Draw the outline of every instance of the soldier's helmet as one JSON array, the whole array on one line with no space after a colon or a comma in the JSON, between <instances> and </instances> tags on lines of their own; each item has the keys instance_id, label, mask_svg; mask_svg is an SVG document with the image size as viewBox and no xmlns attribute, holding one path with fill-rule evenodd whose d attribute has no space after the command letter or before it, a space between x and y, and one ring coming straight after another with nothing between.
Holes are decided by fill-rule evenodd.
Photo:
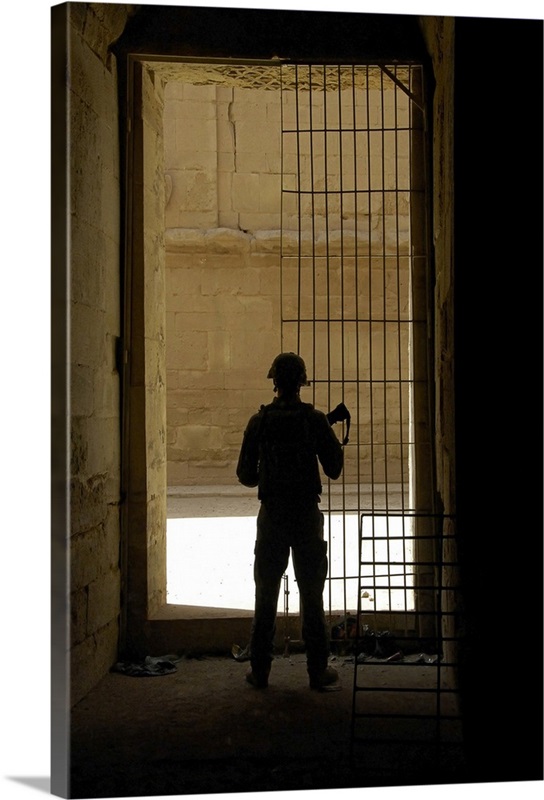
<instances>
[{"instance_id":1,"label":"soldier's helmet","mask_svg":"<svg viewBox=\"0 0 544 800\"><path fill-rule=\"evenodd\" d=\"M302 358L298 355L292 352L286 352L278 355L274 360L271 366L267 377L273 380L276 387L283 389L297 390L302 386L308 386L309 382L307 378L306 367Z\"/></svg>"}]
</instances>

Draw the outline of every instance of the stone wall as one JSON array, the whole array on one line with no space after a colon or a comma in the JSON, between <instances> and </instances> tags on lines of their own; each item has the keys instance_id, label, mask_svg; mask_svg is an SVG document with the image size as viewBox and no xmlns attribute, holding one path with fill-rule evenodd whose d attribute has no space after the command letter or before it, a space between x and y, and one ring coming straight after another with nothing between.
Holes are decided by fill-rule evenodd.
<instances>
[{"instance_id":1,"label":"stone wall","mask_svg":"<svg viewBox=\"0 0 544 800\"><path fill-rule=\"evenodd\" d=\"M70 492L71 502L70 549L71 700L77 703L111 666L117 656L120 603L119 543L120 451L119 379L115 355L117 338L120 334L120 306L119 255L120 243L118 117L115 61L108 56L107 45L122 31L126 18L125 5L68 4L69 155L71 172L69 207L69 276L70 284L69 323L71 451Z\"/></svg>"},{"instance_id":2,"label":"stone wall","mask_svg":"<svg viewBox=\"0 0 544 800\"><path fill-rule=\"evenodd\" d=\"M455 496L455 450L454 339L454 249L453 207L454 199L453 154L454 65L455 22L453 18L423 17L420 25L432 60L435 85L433 96L433 238L435 261L435 283L434 296L435 318L435 438L437 494L445 515L443 526L444 542L442 556L444 562L453 565L444 569L442 576L444 586L450 589L442 594L442 607L445 613L443 621L447 659L456 664L456 637L461 635L459 609L463 607L459 586L458 554L456 529L453 517L456 511Z\"/></svg>"},{"instance_id":3,"label":"stone wall","mask_svg":"<svg viewBox=\"0 0 544 800\"><path fill-rule=\"evenodd\" d=\"M313 94L313 125L319 130L325 115L331 132L338 125L376 128L369 141L366 133L324 136L281 132L309 126L309 94L264 90L169 81L165 89L164 132L166 189L167 399L168 486L236 484L235 468L245 424L261 403L272 399L272 384L265 378L271 361L280 350L299 350L305 359L311 380L331 379L334 385L305 390L302 398L326 410L342 400L353 410L351 440L358 441L358 427L368 435L371 402L368 390L353 388L356 377L367 380L371 360L374 379L385 374L385 361L397 365L398 339L391 335L389 343L367 326L341 325L342 318L368 318L371 306L376 319L385 312L407 318L409 311L409 203L406 191L391 195L380 189L409 186L409 143L405 132L382 134L380 126L406 125L408 104L405 95L397 92L395 115L391 91L370 90L357 93L355 105L351 89ZM392 391L386 399L375 389L373 436L383 442L387 425L390 441L400 441L400 402L407 422L407 399ZM347 450L344 479L355 483L362 470L362 479L384 480L386 449L375 447L373 466L368 448ZM388 445L388 481L406 481L399 446ZM296 326L281 321L299 315L306 318L331 316L332 325L303 326L299 342ZM342 205L338 194L301 194L301 208L291 190L296 187L344 191ZM355 202L348 189L369 185L378 191ZM352 252L357 234L359 297L355 290L355 259L344 254ZM407 375L408 338L402 344ZM381 252L394 257L385 269ZM368 178L368 147L374 154ZM307 260L300 266L298 249Z\"/></svg>"}]
</instances>

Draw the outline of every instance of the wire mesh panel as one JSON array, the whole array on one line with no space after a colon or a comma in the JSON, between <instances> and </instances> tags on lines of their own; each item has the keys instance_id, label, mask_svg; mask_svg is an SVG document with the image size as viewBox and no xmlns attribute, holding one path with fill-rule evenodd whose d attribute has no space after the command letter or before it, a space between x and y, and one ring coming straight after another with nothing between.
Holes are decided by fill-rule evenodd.
<instances>
[{"instance_id":1,"label":"wire mesh panel","mask_svg":"<svg viewBox=\"0 0 544 800\"><path fill-rule=\"evenodd\" d=\"M415 493L415 458L431 460L428 392L426 207L421 165L424 160L421 111L421 68L417 66L282 64L281 118L282 122L281 349L299 352L305 359L311 382L311 402L326 412L342 401L352 414L342 479L325 487L322 506L327 516L329 555L329 610L332 617L354 613L358 600L358 518L361 510L401 510L430 505Z\"/></svg>"},{"instance_id":2,"label":"wire mesh panel","mask_svg":"<svg viewBox=\"0 0 544 800\"><path fill-rule=\"evenodd\" d=\"M353 640L354 677L351 740L351 756L366 773L375 777L397 771L404 776L409 775L412 762L432 777L433 771L443 775L449 764L456 770L462 762L462 728L456 677L458 644L455 625L457 581L457 563L450 517L398 512L386 515L362 514L360 520L360 597ZM430 532L427 536L418 532L417 522L425 521ZM385 619L384 610L388 615L389 630L378 629ZM383 763L383 753L388 753L388 763ZM395 763L391 764L391 753L395 753ZM420 548L422 540L428 546Z\"/></svg>"},{"instance_id":3,"label":"wire mesh panel","mask_svg":"<svg viewBox=\"0 0 544 800\"><path fill-rule=\"evenodd\" d=\"M322 497L329 551L328 602L332 647L351 658L354 669L352 744L363 742L373 769L380 770L370 743L400 742L399 764L410 760L408 744L458 742L459 730L454 675L455 650L453 628L455 565L444 558L446 521L436 513L432 426L433 408L431 286L424 89L424 77L421 65L282 64L281 117L282 121L281 348L301 353L307 365L313 403L326 412L343 402L352 416L342 478L327 485Z\"/></svg>"}]
</instances>

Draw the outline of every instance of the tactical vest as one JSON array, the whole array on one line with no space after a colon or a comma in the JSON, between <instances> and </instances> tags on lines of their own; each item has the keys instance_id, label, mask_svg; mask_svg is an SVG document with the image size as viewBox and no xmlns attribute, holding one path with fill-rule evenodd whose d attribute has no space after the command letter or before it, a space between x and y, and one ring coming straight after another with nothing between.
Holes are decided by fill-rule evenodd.
<instances>
[{"instance_id":1,"label":"tactical vest","mask_svg":"<svg viewBox=\"0 0 544 800\"><path fill-rule=\"evenodd\" d=\"M311 420L312 404L302 403L285 406L273 403L262 407L259 434L259 485L258 494L261 501L278 502L284 504L294 504L307 501L315 501L321 493L322 489L316 453L316 439Z\"/></svg>"}]
</instances>

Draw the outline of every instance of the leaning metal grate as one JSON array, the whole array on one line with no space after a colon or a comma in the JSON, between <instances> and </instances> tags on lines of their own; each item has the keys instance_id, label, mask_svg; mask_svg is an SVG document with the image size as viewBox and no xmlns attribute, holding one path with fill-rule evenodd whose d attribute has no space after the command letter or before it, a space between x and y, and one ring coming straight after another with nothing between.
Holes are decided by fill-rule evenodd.
<instances>
[{"instance_id":1,"label":"leaning metal grate","mask_svg":"<svg viewBox=\"0 0 544 800\"><path fill-rule=\"evenodd\" d=\"M458 633L456 626L456 602L458 571L451 516L399 512L393 515L363 514L360 519L360 598L352 642L354 670L350 752L351 761L368 776L378 777L395 773L405 779L416 768L427 776L452 774L458 771L463 759L462 724L457 683ZM382 594L381 611L368 610L368 597ZM408 560L402 553L407 544L412 555ZM407 599L413 593L415 597L413 605Z\"/></svg>"}]
</instances>

